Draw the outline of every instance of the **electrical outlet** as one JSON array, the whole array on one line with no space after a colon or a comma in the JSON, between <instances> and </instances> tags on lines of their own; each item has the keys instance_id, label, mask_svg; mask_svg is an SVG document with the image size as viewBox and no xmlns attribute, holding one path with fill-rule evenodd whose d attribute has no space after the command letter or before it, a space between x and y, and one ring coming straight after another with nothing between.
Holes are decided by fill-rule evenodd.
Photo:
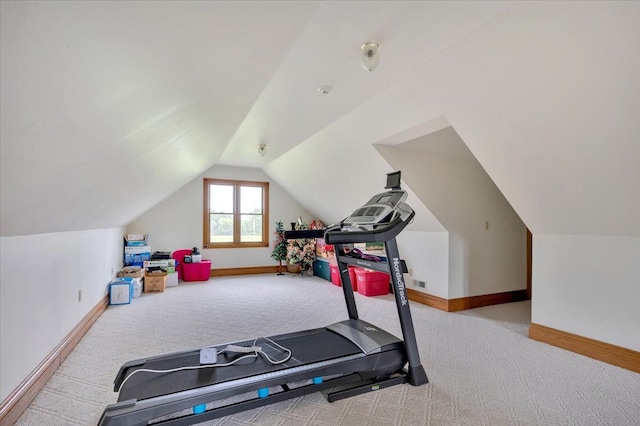
<instances>
[{"instance_id":1,"label":"electrical outlet","mask_svg":"<svg viewBox=\"0 0 640 426\"><path fill-rule=\"evenodd\" d=\"M112 279L114 275L114 269L115 268L111 267L111 275Z\"/></svg>"},{"instance_id":2,"label":"electrical outlet","mask_svg":"<svg viewBox=\"0 0 640 426\"><path fill-rule=\"evenodd\" d=\"M413 274L413 270L414 269L410 268L408 270L408 275L412 276Z\"/></svg>"},{"instance_id":3,"label":"electrical outlet","mask_svg":"<svg viewBox=\"0 0 640 426\"><path fill-rule=\"evenodd\" d=\"M81 302L82 298L82 290L80 290L82 289L78 290L78 302Z\"/></svg>"},{"instance_id":4,"label":"electrical outlet","mask_svg":"<svg viewBox=\"0 0 640 426\"><path fill-rule=\"evenodd\" d=\"M414 286L422 288L426 288L426 281L414 280Z\"/></svg>"}]
</instances>

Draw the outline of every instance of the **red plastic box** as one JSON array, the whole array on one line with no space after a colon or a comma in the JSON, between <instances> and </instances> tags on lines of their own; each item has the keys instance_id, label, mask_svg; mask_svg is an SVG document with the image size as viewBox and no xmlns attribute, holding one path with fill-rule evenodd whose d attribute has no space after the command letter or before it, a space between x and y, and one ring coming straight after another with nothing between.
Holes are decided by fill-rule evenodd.
<instances>
[{"instance_id":1,"label":"red plastic box","mask_svg":"<svg viewBox=\"0 0 640 426\"><path fill-rule=\"evenodd\" d=\"M177 250L172 253L171 257L176 260L176 270L178 274L178 279L181 280L182 278L182 266L184 262L184 256L186 255L190 255L192 251L192 249L179 249L181 250Z\"/></svg>"},{"instance_id":2,"label":"red plastic box","mask_svg":"<svg viewBox=\"0 0 640 426\"><path fill-rule=\"evenodd\" d=\"M182 263L182 280L186 282L193 281L208 281L210 277L211 265L211 260L203 260L199 263Z\"/></svg>"},{"instance_id":3,"label":"red plastic box","mask_svg":"<svg viewBox=\"0 0 640 426\"><path fill-rule=\"evenodd\" d=\"M355 271L357 284L358 292L365 296L371 296L386 295L389 291L390 275L383 272L375 271L359 268Z\"/></svg>"},{"instance_id":4,"label":"red plastic box","mask_svg":"<svg viewBox=\"0 0 640 426\"><path fill-rule=\"evenodd\" d=\"M353 291L357 291L357 281L356 270L365 269L351 265L348 265L348 270Z\"/></svg>"},{"instance_id":5,"label":"red plastic box","mask_svg":"<svg viewBox=\"0 0 640 426\"><path fill-rule=\"evenodd\" d=\"M331 264L330 267L331 283L337 286L341 286L342 284L338 265L336 264Z\"/></svg>"}]
</instances>

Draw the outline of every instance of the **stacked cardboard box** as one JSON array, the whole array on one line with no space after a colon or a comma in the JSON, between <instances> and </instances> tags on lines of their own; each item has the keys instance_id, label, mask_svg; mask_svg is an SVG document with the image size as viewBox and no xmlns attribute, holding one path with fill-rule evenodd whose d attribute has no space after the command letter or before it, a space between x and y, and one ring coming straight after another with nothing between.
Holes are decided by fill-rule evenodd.
<instances>
[{"instance_id":1,"label":"stacked cardboard box","mask_svg":"<svg viewBox=\"0 0 640 426\"><path fill-rule=\"evenodd\" d=\"M133 297L138 297L141 295L143 283L144 276L144 272L143 268L139 267L135 267L129 266L124 268L118 272L117 277L120 278L131 278L133 287Z\"/></svg>"},{"instance_id":2,"label":"stacked cardboard box","mask_svg":"<svg viewBox=\"0 0 640 426\"><path fill-rule=\"evenodd\" d=\"M151 272L145 272L144 285L144 293L157 292L164 292L166 286L167 278L167 273L163 271L155 271Z\"/></svg>"},{"instance_id":3,"label":"stacked cardboard box","mask_svg":"<svg viewBox=\"0 0 640 426\"><path fill-rule=\"evenodd\" d=\"M128 234L124 236L124 265L129 266L143 266L143 262L150 259L151 255L151 248L148 244L148 234Z\"/></svg>"},{"instance_id":4,"label":"stacked cardboard box","mask_svg":"<svg viewBox=\"0 0 640 426\"><path fill-rule=\"evenodd\" d=\"M176 263L175 259L164 259L160 260L148 260L143 262L144 269L147 270L150 268L155 268L159 267L165 270L167 274L167 278L166 287L173 287L178 285L178 275L176 269Z\"/></svg>"}]
</instances>

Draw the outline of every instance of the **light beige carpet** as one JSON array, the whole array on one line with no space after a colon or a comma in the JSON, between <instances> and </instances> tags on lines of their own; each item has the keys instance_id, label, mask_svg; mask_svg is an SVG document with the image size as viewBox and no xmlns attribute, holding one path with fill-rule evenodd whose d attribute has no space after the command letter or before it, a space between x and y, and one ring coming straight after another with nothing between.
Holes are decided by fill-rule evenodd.
<instances>
[{"instance_id":1,"label":"light beige carpet","mask_svg":"<svg viewBox=\"0 0 640 426\"><path fill-rule=\"evenodd\" d=\"M530 302L522 302L483 308L457 313L447 313L413 302L411 306L420 352L430 383L420 387L402 385L328 404L318 393L212 421L206 424L243 425L495 425L640 425L640 375L629 371L528 339L527 334L530 318ZM341 289L316 277L256 275L243 277L214 278L204 283L183 283L160 294L145 294L130 305L111 307L102 315L18 421L19 425L95 425L105 406L117 400L111 384L121 364L128 360L215 344L323 326L347 318ZM393 296L367 297L356 294L360 317L397 335L401 336Z\"/></svg>"}]
</instances>

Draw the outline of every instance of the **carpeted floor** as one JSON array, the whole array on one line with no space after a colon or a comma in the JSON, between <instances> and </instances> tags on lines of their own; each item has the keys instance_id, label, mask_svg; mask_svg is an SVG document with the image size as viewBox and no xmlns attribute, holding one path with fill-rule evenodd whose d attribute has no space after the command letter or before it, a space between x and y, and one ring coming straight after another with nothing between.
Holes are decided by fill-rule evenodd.
<instances>
[{"instance_id":1,"label":"carpeted floor","mask_svg":"<svg viewBox=\"0 0 640 426\"><path fill-rule=\"evenodd\" d=\"M520 425L640 425L640 375L629 371L528 339L527 335L530 318L530 302L522 302L476 309L459 313L447 313L413 302L411 306L420 352L430 383L420 387L402 385L331 403L317 393L208 422L213 425ZM121 364L128 360L233 341L323 326L347 318L341 288L315 277L255 275L212 279L204 283L183 283L160 294L144 294L130 305L110 307L97 321L20 418L17 425L95 425L106 405L117 400L111 384ZM393 296L367 297L356 294L360 317L396 335L401 336Z\"/></svg>"}]
</instances>

